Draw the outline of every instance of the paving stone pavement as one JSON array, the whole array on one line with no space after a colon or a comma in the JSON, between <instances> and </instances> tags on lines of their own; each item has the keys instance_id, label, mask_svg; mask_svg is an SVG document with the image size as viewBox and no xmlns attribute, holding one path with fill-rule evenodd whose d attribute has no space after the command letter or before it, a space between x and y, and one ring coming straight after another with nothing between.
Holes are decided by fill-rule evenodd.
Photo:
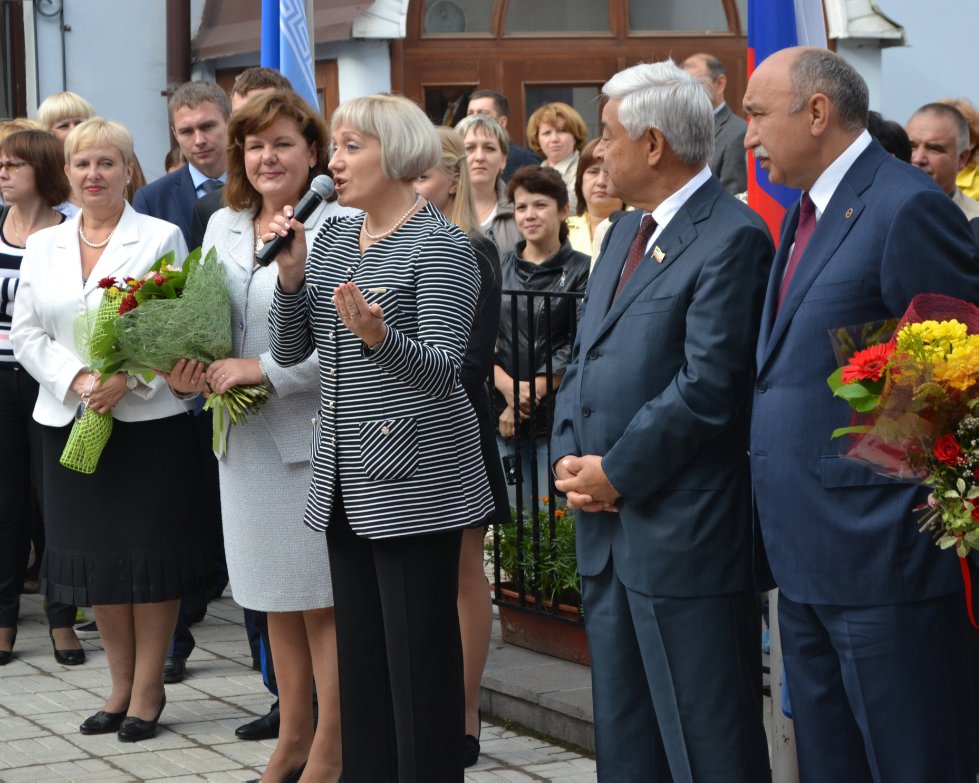
<instances>
[{"instance_id":1,"label":"paving stone pavement","mask_svg":"<svg viewBox=\"0 0 979 783\"><path fill-rule=\"evenodd\" d=\"M40 596L24 595L14 660L0 670L0 783L114 783L124 781L212 782L241 781L259 776L276 743L236 741L233 731L239 724L265 713L272 701L251 665L240 608L227 596L211 603L206 619L192 628L198 645L188 663L188 675L182 684L166 686L167 704L157 736L149 741L127 744L118 742L114 735L84 736L77 732L81 720L101 708L109 689L107 663L99 639L81 641L89 657L82 667L66 667L54 662ZM465 781L475 783L558 781L565 783L590 783L596 779L595 760L535 737L485 722L482 728L480 763L467 771Z\"/></svg>"}]
</instances>

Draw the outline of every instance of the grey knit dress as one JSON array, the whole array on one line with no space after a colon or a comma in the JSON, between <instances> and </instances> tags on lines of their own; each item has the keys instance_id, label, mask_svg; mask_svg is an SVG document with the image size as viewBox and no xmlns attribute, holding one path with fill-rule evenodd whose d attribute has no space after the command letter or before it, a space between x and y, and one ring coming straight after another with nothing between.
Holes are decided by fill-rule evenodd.
<instances>
[{"instance_id":1,"label":"grey knit dress","mask_svg":"<svg viewBox=\"0 0 979 783\"><path fill-rule=\"evenodd\" d=\"M302 524L311 477L310 460L312 426L319 400L317 355L295 367L281 368L270 358L268 340L268 316L277 277L277 266L254 267L253 215L224 208L210 217L203 243L205 253L213 245L226 268L233 312L233 357L258 357L274 388L267 402L244 423L230 427L226 453L219 461L220 486L225 548L231 586L235 600L244 607L265 612L300 611L333 606L333 599L325 535ZM325 218L350 211L333 204L324 204L306 223L309 244Z\"/></svg>"}]
</instances>

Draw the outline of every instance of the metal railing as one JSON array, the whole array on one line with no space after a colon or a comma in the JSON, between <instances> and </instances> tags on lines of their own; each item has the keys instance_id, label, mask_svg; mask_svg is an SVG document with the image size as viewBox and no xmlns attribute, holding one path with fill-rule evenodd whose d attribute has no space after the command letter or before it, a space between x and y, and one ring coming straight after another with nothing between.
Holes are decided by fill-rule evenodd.
<instances>
[{"instance_id":1,"label":"metal railing","mask_svg":"<svg viewBox=\"0 0 979 783\"><path fill-rule=\"evenodd\" d=\"M519 401L519 380L534 381L540 365L535 356L543 353L547 390L539 406L533 394L529 395L529 415L525 426L516 425L510 466L503 460L508 481L515 489L512 525L494 526L492 545L495 604L503 603L527 612L550 615L556 619L575 624L582 624L580 589L574 555L574 516L555 495L554 478L550 467L553 463L549 442L541 447L534 432L539 415L544 416L548 438L553 423L554 373L554 337L566 342L569 354L577 329L580 293L504 290L503 297L509 298L510 310L511 356L513 360L514 400ZM555 306L561 300L572 300L561 315L555 315ZM527 335L526 344L521 347L519 337L522 317ZM554 329L556 318L566 321ZM546 475L546 483L542 484L538 474Z\"/></svg>"}]
</instances>

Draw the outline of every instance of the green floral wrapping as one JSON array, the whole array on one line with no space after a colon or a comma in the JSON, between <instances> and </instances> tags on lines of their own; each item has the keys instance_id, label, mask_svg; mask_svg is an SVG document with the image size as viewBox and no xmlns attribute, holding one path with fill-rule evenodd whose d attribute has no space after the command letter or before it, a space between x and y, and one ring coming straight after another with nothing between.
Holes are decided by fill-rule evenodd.
<instances>
[{"instance_id":1,"label":"green floral wrapping","mask_svg":"<svg viewBox=\"0 0 979 783\"><path fill-rule=\"evenodd\" d=\"M186 263L192 264L183 293L178 298L147 301L121 316L115 327L115 337L121 353L127 358L126 367L129 372L162 370L169 372L179 358L186 357L209 363L231 354L231 302L223 268L212 248L203 261L195 262L191 256Z\"/></svg>"},{"instance_id":2,"label":"green floral wrapping","mask_svg":"<svg viewBox=\"0 0 979 783\"><path fill-rule=\"evenodd\" d=\"M62 466L86 474L93 474L102 452L111 434L113 422L111 413L99 414L83 405L79 405L79 412L84 411L81 416L77 415L67 442L59 461ZM99 308L95 311L82 314L73 325L73 337L77 353L91 367L96 363L99 352L98 346L107 339L111 339L112 330L111 325L117 316L122 294L117 291L105 290Z\"/></svg>"},{"instance_id":3,"label":"green floral wrapping","mask_svg":"<svg viewBox=\"0 0 979 783\"><path fill-rule=\"evenodd\" d=\"M102 452L112 432L113 418L111 413L100 414L86 407L81 418L76 420L69 435L68 440L59 461L63 467L85 474L91 474L95 471Z\"/></svg>"}]
</instances>

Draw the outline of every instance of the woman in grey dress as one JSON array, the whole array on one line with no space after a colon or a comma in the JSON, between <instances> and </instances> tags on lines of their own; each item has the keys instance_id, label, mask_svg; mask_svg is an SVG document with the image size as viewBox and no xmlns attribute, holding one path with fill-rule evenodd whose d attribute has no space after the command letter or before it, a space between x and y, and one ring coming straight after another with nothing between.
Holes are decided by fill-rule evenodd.
<instances>
[{"instance_id":1,"label":"woman in grey dress","mask_svg":"<svg viewBox=\"0 0 979 783\"><path fill-rule=\"evenodd\" d=\"M204 253L214 246L225 267L232 296L233 358L213 362L206 370L192 361L174 369L170 380L179 391L202 389L205 382L219 394L237 384L265 384L272 391L266 403L244 423L230 427L226 451L219 461L224 537L232 591L240 605L267 613L270 641L276 666L281 718L279 742L262 780L268 781L297 780L305 763L304 779L337 781L341 766L337 670L333 600L325 536L301 524L310 476L311 419L316 413L319 391L316 355L291 368L278 367L269 356L268 315L278 273L274 263L265 268L255 263L255 254L271 217L286 204L296 204L314 176L327 171L327 128L298 95L290 91L278 91L255 98L236 112L229 125L228 180L224 190L225 208L211 216L203 242ZM322 204L304 226L311 239L328 216L353 213L333 203ZM311 696L314 677L319 701L319 723L314 734Z\"/></svg>"}]
</instances>

